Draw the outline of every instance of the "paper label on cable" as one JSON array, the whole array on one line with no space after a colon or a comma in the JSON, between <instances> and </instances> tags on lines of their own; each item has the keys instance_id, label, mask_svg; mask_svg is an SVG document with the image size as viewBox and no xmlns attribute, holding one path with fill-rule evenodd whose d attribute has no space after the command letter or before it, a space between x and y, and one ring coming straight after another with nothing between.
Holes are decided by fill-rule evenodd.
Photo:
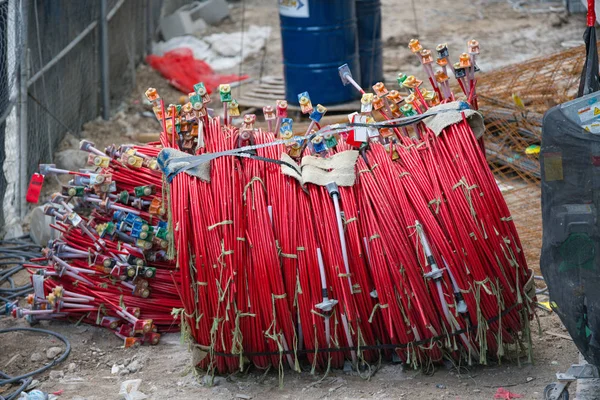
<instances>
[{"instance_id":1,"label":"paper label on cable","mask_svg":"<svg viewBox=\"0 0 600 400\"><path fill-rule=\"evenodd\" d=\"M367 142L368 138L372 135L370 135L370 130L372 129L365 127L355 127L354 132L354 140L360 142ZM360 123L367 123L367 116L361 115L359 115L355 117L353 122Z\"/></svg>"},{"instance_id":2,"label":"paper label on cable","mask_svg":"<svg viewBox=\"0 0 600 400\"><path fill-rule=\"evenodd\" d=\"M78 226L82 221L82 219L77 213L73 212L68 215L68 218L73 226Z\"/></svg>"},{"instance_id":3,"label":"paper label on cable","mask_svg":"<svg viewBox=\"0 0 600 400\"><path fill-rule=\"evenodd\" d=\"M367 131L369 138L374 138L379 136L379 132L377 128L376 128L371 127L367 128ZM364 119L366 123L371 124L375 124L376 121L371 117L367 116L364 116Z\"/></svg>"},{"instance_id":4,"label":"paper label on cable","mask_svg":"<svg viewBox=\"0 0 600 400\"><path fill-rule=\"evenodd\" d=\"M299 18L309 18L309 0L279 0L279 11L280 15L288 17Z\"/></svg>"},{"instance_id":5,"label":"paper label on cable","mask_svg":"<svg viewBox=\"0 0 600 400\"><path fill-rule=\"evenodd\" d=\"M43 299L45 298L44 289L44 277L41 275L35 274L31 276L34 290L35 297L38 298Z\"/></svg>"}]
</instances>

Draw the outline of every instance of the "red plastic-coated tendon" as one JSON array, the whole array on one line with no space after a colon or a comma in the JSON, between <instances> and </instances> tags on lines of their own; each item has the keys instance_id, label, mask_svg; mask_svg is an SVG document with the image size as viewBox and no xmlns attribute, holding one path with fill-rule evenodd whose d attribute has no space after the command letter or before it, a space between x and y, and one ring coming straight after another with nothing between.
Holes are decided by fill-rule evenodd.
<instances>
[{"instance_id":1,"label":"red plastic-coated tendon","mask_svg":"<svg viewBox=\"0 0 600 400\"><path fill-rule=\"evenodd\" d=\"M438 137L422 125L420 141L399 135L399 143L386 150L382 144L373 142L357 163L357 183L351 188L340 187L340 203L344 216L344 234L348 252L350 274L346 273L332 200L325 188L308 184L303 187L294 179L281 174L279 165L243 158L223 157L212 163L211 184L180 174L170 186L179 266L184 265L178 287L186 308L186 316L194 339L204 347L227 353L274 351L273 355L250 356L249 360L260 368L287 364L294 369L296 360L295 350L306 349L308 360L315 368L340 367L354 352L320 352L325 347L351 346L368 362L377 358L374 351L360 352L359 345L379 343L403 343L409 346L395 350L401 359L416 364L442 360L442 348L456 358L466 351L480 352L483 362L486 355L479 347L485 341L488 353L501 355L499 343L514 343L516 332L522 330L521 307L523 285L529 274L509 212L467 122L452 125ZM206 151L215 152L234 148L239 144L237 127L221 127L215 118L205 124ZM317 249L321 250L325 267L328 298L339 301L327 315L315 307L323 300ZM515 305L512 311L493 322L481 333L469 332L442 340L428 340L493 319L506 308ZM210 355L200 365L223 372L238 369L240 360ZM440 282L424 276L433 270L416 227L417 220L429 244L433 258L442 272ZM257 155L277 160L285 149L280 145L258 149ZM275 140L272 134L254 131L254 143L259 144ZM460 291L467 307L466 315L457 312L456 291ZM330 344L324 332L326 320L331 326ZM350 148L341 138L336 152ZM392 162L391 152L396 151L401 159ZM292 354L277 354L287 348Z\"/></svg>"}]
</instances>

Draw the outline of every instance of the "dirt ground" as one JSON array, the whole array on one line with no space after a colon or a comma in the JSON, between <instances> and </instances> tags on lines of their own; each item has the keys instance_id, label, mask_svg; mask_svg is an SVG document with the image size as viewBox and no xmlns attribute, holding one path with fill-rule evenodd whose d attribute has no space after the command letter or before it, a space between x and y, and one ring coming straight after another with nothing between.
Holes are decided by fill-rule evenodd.
<instances>
[{"instance_id":1,"label":"dirt ground","mask_svg":"<svg viewBox=\"0 0 600 400\"><path fill-rule=\"evenodd\" d=\"M277 372L252 370L247 373L215 378L215 386L203 385L203 375L196 376L190 365L190 354L185 346L180 344L179 334L165 334L158 346L123 350L121 340L108 331L97 327L85 325L77 326L62 322L44 323L40 326L65 335L71 342L72 350L67 360L36 378L39 382L39 388L47 392L64 391L61 399L96 400L118 398L120 384L129 379L142 379L141 391L154 399L232 399L236 398L269 399L353 399L366 398L389 399L493 399L498 388L503 387L528 399L540 399L545 386L553 381L556 372L563 371L578 360L577 351L572 341L553 336L547 332L566 334L556 316L539 311L542 333L538 335L537 324L533 324L534 364L529 364L523 359L520 367L515 361L461 369L460 374L455 370L440 366L430 375L394 364L384 363L379 371L368 381L358 376L334 370L324 380L322 375L312 375L307 371L301 374L286 371L283 386L280 390ZM30 333L2 334L2 350L0 354L0 369L9 374L16 374L35 369L50 361L45 354L48 349L55 346L64 347L60 342ZM4 318L0 322L0 329L15 326L27 326L23 321ZM128 368L115 374L110 373L114 365Z\"/></svg>"},{"instance_id":2,"label":"dirt ground","mask_svg":"<svg viewBox=\"0 0 600 400\"><path fill-rule=\"evenodd\" d=\"M283 389L278 388L278 374L254 370L217 379L215 386L209 387L190 367L190 355L177 334L165 335L158 346L123 350L121 340L108 331L92 326L54 322L41 325L63 334L72 342L72 352L66 361L37 377L41 389L50 392L64 390L63 399L117 399L120 383L128 379L142 379L141 391L154 399L242 398L267 399L327 398L334 399L372 398L431 399L492 399L498 387L503 387L528 399L540 399L545 385L554 380L556 372L565 370L579 358L573 342L548 333L567 334L555 314L539 311L542 335L533 322L533 363L509 361L484 367L476 366L458 371L441 366L432 374L403 369L402 365L386 364L369 380L335 370L326 377L286 372ZM481 44L480 66L483 71L557 51L581 39L585 24L584 15L567 16L553 13L524 13L516 11L505 0L419 0L414 14L409 1L383 0L384 69L386 77L392 83L397 72L420 73L419 63L406 47L411 38L418 37L425 47L433 48L437 43L447 41L454 57L463 51L467 40L475 37ZM142 114L148 110L143 101L143 93L149 86L156 87L167 102L177 102L181 94L147 66L142 65L138 68L136 89L111 121L94 120L84 125L84 130L65 141L62 150L75 148L79 136L92 140L101 148L109 144L137 141L139 133L159 132L157 121ZM244 61L241 71L256 79L263 75L282 75L278 11L272 0L248 0L232 3L231 17L220 26L209 28L209 33L239 31L242 25L271 25L273 30L264 52ZM40 336L12 333L0 337L0 370L10 374L24 373L50 361L45 350L61 344ZM530 265L537 269L539 262L539 237L524 242ZM527 219L528 212L522 212L516 225L540 224L539 218ZM0 327L27 326L24 321L1 318ZM45 190L49 195L59 185L51 183ZM240 73L240 68L235 68L222 73ZM121 370L113 375L112 369Z\"/></svg>"}]
</instances>

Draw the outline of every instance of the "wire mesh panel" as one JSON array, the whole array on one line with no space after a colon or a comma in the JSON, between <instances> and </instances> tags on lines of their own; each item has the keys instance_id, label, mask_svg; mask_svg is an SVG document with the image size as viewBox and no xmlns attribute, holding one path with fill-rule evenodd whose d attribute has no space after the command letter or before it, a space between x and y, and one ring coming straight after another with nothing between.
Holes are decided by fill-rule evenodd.
<instances>
[{"instance_id":1,"label":"wire mesh panel","mask_svg":"<svg viewBox=\"0 0 600 400\"><path fill-rule=\"evenodd\" d=\"M584 61L585 47L582 46L510 66L482 75L478 80L478 94L480 109L485 116L486 126L485 138L487 159L498 181L519 232L526 256L529 264L538 269L541 244L540 164L537 156L541 139L543 113L555 105L571 100L576 94L579 80Z\"/></svg>"},{"instance_id":2,"label":"wire mesh panel","mask_svg":"<svg viewBox=\"0 0 600 400\"><path fill-rule=\"evenodd\" d=\"M29 154L27 175L31 174L40 162L53 162L53 153L67 131L77 136L82 124L97 117L100 111L100 75L99 30L100 2L88 2L76 0L29 0L29 26L28 33L30 69L29 75L28 112ZM108 11L109 87L112 110L116 109L129 94L135 83L135 67L143 58L146 44L147 28L146 8L151 4L143 0L108 0Z\"/></svg>"},{"instance_id":3,"label":"wire mesh panel","mask_svg":"<svg viewBox=\"0 0 600 400\"><path fill-rule=\"evenodd\" d=\"M67 131L77 135L83 123L98 116L98 85L97 30L98 8L90 3L73 0L69 1L53 1L32 0L29 6L29 23L28 36L30 68L28 88L28 129L29 155L27 175L33 173L39 163L53 161L53 153Z\"/></svg>"}]
</instances>

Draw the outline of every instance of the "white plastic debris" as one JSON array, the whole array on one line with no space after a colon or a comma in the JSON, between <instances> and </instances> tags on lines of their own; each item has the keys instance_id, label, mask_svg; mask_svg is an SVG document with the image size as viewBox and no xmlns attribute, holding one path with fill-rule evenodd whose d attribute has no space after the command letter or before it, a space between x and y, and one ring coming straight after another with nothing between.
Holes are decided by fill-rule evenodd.
<instances>
[{"instance_id":1,"label":"white plastic debris","mask_svg":"<svg viewBox=\"0 0 600 400\"><path fill-rule=\"evenodd\" d=\"M205 61L215 70L220 71L238 66L242 59L240 56L241 50L241 32L235 32L231 33L219 33L207 36L201 39L191 36L182 36L173 38L165 42L153 43L152 53L160 56L169 51L181 48L187 48L193 51L194 58ZM251 25L248 30L244 32L244 49L242 55L244 59L259 52L263 48L271 33L271 27L267 26L259 26Z\"/></svg>"},{"instance_id":2,"label":"white plastic debris","mask_svg":"<svg viewBox=\"0 0 600 400\"><path fill-rule=\"evenodd\" d=\"M119 394L120 398L126 400L142 400L148 398L148 396L140 391L139 390L142 380L140 379L135 379L133 380L128 380L121 383Z\"/></svg>"},{"instance_id":3,"label":"white plastic debris","mask_svg":"<svg viewBox=\"0 0 600 400\"><path fill-rule=\"evenodd\" d=\"M37 390L32 390L29 392L21 392L20 395L17 400L55 400L58 398L56 395L47 393L36 389Z\"/></svg>"}]
</instances>

